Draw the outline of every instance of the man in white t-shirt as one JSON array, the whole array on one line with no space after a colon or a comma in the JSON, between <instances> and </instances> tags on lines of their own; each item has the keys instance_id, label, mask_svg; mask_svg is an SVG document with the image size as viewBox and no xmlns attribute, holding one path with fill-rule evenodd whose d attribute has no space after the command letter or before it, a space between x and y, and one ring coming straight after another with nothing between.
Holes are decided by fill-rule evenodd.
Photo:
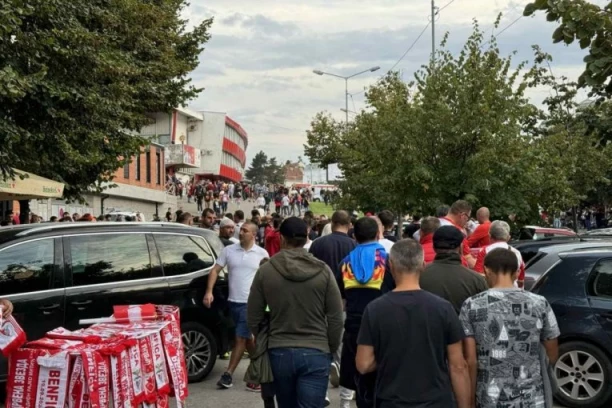
<instances>
[{"instance_id":1,"label":"man in white t-shirt","mask_svg":"<svg viewBox=\"0 0 612 408\"><path fill-rule=\"evenodd\" d=\"M290 200L287 194L283 194L281 201L282 202L281 215L286 216L290 215L289 214L289 210Z\"/></svg>"},{"instance_id":2,"label":"man in white t-shirt","mask_svg":"<svg viewBox=\"0 0 612 408\"><path fill-rule=\"evenodd\" d=\"M209 275L207 289L203 301L205 306L210 308L214 300L213 291L219 272L226 266L228 270L228 277L229 295L228 302L236 328L236 339L228 368L217 384L221 388L229 388L233 386L232 376L246 349L251 353L255 350L254 340L247 324L247 303L252 282L262 260L270 257L265 249L256 245L255 240L257 232L257 226L251 222L246 222L241 225L239 236L240 243L227 246L221 253ZM247 389L253 391L260 391L259 385L247 384Z\"/></svg>"},{"instance_id":3,"label":"man in white t-shirt","mask_svg":"<svg viewBox=\"0 0 612 408\"><path fill-rule=\"evenodd\" d=\"M387 254L389 254L393 245L394 245L394 242L384 237L385 228L380 219L376 216L372 216L373 219L377 222L379 229L379 240L378 242L384 247Z\"/></svg>"}]
</instances>

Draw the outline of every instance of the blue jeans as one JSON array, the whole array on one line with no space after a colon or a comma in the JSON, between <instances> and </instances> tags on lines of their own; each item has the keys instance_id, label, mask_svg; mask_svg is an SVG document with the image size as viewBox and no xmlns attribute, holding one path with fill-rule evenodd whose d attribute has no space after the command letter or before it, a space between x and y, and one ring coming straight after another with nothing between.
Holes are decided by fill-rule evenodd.
<instances>
[{"instance_id":1,"label":"blue jeans","mask_svg":"<svg viewBox=\"0 0 612 408\"><path fill-rule=\"evenodd\" d=\"M230 311L235 325L235 332L236 336L247 339L251 339L252 335L248 327L247 320L247 304L245 303L228 302Z\"/></svg>"},{"instance_id":2,"label":"blue jeans","mask_svg":"<svg viewBox=\"0 0 612 408\"><path fill-rule=\"evenodd\" d=\"M330 365L332 360L330 353L326 353L319 350L307 348L275 348L268 351L273 374L278 408L320 408L324 406L328 383Z\"/></svg>"}]
</instances>

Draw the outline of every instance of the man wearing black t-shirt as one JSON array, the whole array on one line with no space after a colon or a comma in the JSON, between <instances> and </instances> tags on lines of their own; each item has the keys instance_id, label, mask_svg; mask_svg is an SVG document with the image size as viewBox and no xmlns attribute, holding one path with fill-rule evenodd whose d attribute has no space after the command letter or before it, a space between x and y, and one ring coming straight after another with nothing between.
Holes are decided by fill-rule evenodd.
<instances>
[{"instance_id":1,"label":"man wearing black t-shirt","mask_svg":"<svg viewBox=\"0 0 612 408\"><path fill-rule=\"evenodd\" d=\"M419 276L424 264L423 253L420 243L408 238L398 242L392 248L389 260L392 274L396 282L396 289L371 302L366 308L361 322L355 368L362 374L376 371L377 375L375 392L377 408L421 407L434 408L445 408L454 407L469 408L472 400L468 368L462 350L463 330L455 311L449 302L419 288Z\"/></svg>"}]
</instances>

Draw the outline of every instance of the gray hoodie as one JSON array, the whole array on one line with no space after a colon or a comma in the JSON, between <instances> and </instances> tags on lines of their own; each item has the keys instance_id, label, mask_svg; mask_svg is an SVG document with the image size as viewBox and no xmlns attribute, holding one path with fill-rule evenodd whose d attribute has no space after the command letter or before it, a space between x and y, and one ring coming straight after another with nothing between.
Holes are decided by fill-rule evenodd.
<instances>
[{"instance_id":1,"label":"gray hoodie","mask_svg":"<svg viewBox=\"0 0 612 408\"><path fill-rule=\"evenodd\" d=\"M257 335L260 323L264 320L267 305L270 311L270 327L269 348L311 348L332 353L337 350L341 342L343 319L342 300L337 284L329 267L304 249L300 248L281 251L260 267L253 281L248 302L248 325L253 334Z\"/></svg>"}]
</instances>

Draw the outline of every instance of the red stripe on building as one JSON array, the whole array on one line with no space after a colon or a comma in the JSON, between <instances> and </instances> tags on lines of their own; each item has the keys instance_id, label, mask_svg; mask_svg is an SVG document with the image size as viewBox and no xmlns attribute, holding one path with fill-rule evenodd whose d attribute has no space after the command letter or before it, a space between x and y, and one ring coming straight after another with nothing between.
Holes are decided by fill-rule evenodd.
<instances>
[{"instance_id":1,"label":"red stripe on building","mask_svg":"<svg viewBox=\"0 0 612 408\"><path fill-rule=\"evenodd\" d=\"M245 167L246 161L246 155L239 145L232 141L224 137L223 142L223 148L222 146L223 151L229 154L234 157L240 162L243 167Z\"/></svg>"},{"instance_id":2,"label":"red stripe on building","mask_svg":"<svg viewBox=\"0 0 612 408\"><path fill-rule=\"evenodd\" d=\"M220 167L220 176L228 179L234 182L240 182L242 179L242 174L238 171L228 166L221 164Z\"/></svg>"},{"instance_id":3,"label":"red stripe on building","mask_svg":"<svg viewBox=\"0 0 612 408\"><path fill-rule=\"evenodd\" d=\"M225 121L226 125L230 127L236 131L242 138L244 140L245 146L245 151L248 145L248 136L245 130L235 121L228 116L226 116L226 120Z\"/></svg>"}]
</instances>

